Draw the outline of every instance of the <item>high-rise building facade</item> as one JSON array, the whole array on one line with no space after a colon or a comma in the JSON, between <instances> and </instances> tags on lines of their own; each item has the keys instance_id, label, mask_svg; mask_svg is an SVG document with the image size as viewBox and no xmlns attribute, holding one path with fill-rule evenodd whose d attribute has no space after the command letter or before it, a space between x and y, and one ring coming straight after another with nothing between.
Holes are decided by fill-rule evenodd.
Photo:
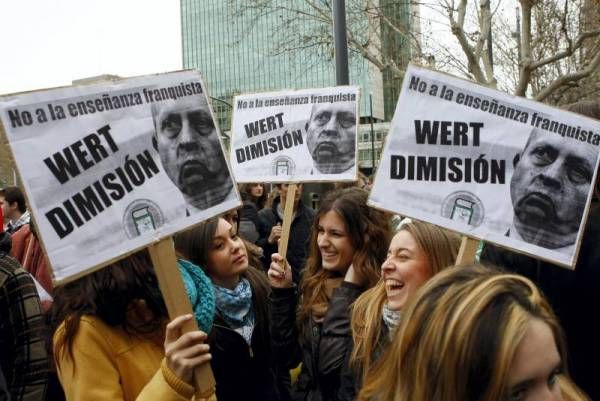
<instances>
[{"instance_id":1,"label":"high-rise building facade","mask_svg":"<svg viewBox=\"0 0 600 401\"><path fill-rule=\"evenodd\" d=\"M184 68L197 68L203 73L222 131L227 131L230 125L231 105L235 94L291 89L336 86L334 57L323 57L311 47L279 52L273 51L274 38L280 34L281 20L287 20L298 15L296 10L308 7L304 1L290 0L272 0L289 6L256 18L252 10L241 14L231 1L219 0L181 0L182 51ZM349 66L350 84L361 86L360 116L362 121L374 120L379 121L391 119L402 81L390 73L381 71L361 56L350 52ZM409 49L398 35L376 26L390 40L380 47L397 62L409 59ZM395 13L394 22L400 24L403 17L408 27L410 15L408 3L402 6L391 4L399 1L380 0L383 7L387 7L387 13ZM311 36L317 28L318 21L306 19L306 24L296 24L297 34ZM397 45L406 48L396 49Z\"/></svg>"}]
</instances>

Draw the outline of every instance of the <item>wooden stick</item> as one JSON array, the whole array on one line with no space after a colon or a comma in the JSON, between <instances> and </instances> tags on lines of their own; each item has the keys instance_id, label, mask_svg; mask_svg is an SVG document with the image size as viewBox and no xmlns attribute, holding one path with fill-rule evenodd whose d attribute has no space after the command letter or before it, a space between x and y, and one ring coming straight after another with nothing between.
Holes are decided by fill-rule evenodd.
<instances>
[{"instance_id":1,"label":"wooden stick","mask_svg":"<svg viewBox=\"0 0 600 401\"><path fill-rule=\"evenodd\" d=\"M287 253L288 243L293 214L293 207L296 193L297 189L297 184L293 183L288 185L286 198L286 202L284 210L284 216L283 220L282 233L279 242L278 248L278 252L285 260Z\"/></svg>"},{"instance_id":2,"label":"wooden stick","mask_svg":"<svg viewBox=\"0 0 600 401\"><path fill-rule=\"evenodd\" d=\"M152 245L148 248L159 284L169 315L170 319L187 314L193 314L192 306L186 293L183 281L179 272L172 238L168 237ZM215 386L215 380L209 363L205 363L194 370L194 384L197 396L204 398L208 398L214 392ZM183 333L199 330L195 319L190 319L183 328Z\"/></svg>"},{"instance_id":3,"label":"wooden stick","mask_svg":"<svg viewBox=\"0 0 600 401\"><path fill-rule=\"evenodd\" d=\"M476 254L479 244L479 240L471 238L467 236L462 236L462 240L455 264L456 265L474 263L476 258Z\"/></svg>"}]
</instances>

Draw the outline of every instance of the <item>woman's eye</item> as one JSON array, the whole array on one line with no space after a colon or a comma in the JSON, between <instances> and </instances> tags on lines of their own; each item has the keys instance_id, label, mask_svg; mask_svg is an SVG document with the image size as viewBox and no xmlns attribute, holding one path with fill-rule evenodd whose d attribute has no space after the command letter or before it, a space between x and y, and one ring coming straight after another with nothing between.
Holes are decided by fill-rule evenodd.
<instances>
[{"instance_id":1,"label":"woman's eye","mask_svg":"<svg viewBox=\"0 0 600 401\"><path fill-rule=\"evenodd\" d=\"M514 390L510 395L508 401L521 401L525 399L526 393L526 389L517 389L519 390Z\"/></svg>"},{"instance_id":2,"label":"woman's eye","mask_svg":"<svg viewBox=\"0 0 600 401\"><path fill-rule=\"evenodd\" d=\"M561 369L555 369L548 378L548 384L550 388L552 388L558 383L561 372L562 373Z\"/></svg>"},{"instance_id":3,"label":"woman's eye","mask_svg":"<svg viewBox=\"0 0 600 401\"><path fill-rule=\"evenodd\" d=\"M519 391L511 394L509 400L510 401L521 401L525 399L525 390L521 390Z\"/></svg>"}]
</instances>

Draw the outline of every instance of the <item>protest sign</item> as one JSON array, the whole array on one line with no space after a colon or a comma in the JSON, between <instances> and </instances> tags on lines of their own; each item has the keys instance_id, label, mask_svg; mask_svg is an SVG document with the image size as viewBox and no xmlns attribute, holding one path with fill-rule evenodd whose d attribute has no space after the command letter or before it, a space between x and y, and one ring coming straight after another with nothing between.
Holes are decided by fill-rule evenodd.
<instances>
[{"instance_id":1,"label":"protest sign","mask_svg":"<svg viewBox=\"0 0 600 401\"><path fill-rule=\"evenodd\" d=\"M597 172L600 138L600 122L525 99L512 96L453 77L411 65L406 72L401 93L369 201L370 205L429 222L460 232L471 237L488 241L565 266L574 266Z\"/></svg>"},{"instance_id":2,"label":"protest sign","mask_svg":"<svg viewBox=\"0 0 600 401\"><path fill-rule=\"evenodd\" d=\"M240 205L239 197L226 162L215 121L200 74L194 70L132 78L116 82L61 88L0 97L0 115L36 222L56 280L70 280L194 224Z\"/></svg>"},{"instance_id":3,"label":"protest sign","mask_svg":"<svg viewBox=\"0 0 600 401\"><path fill-rule=\"evenodd\" d=\"M357 168L356 158L358 117L358 104L359 88L352 86L250 94L236 96L234 100L230 160L234 176L238 182L294 182L339 181L356 180Z\"/></svg>"}]
</instances>

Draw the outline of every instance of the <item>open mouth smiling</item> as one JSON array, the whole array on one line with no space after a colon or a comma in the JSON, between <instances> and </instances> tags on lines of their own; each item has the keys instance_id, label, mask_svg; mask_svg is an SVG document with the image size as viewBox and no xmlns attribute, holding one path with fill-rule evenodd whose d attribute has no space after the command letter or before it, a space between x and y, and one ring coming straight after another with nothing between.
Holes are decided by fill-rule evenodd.
<instances>
[{"instance_id":1,"label":"open mouth smiling","mask_svg":"<svg viewBox=\"0 0 600 401\"><path fill-rule=\"evenodd\" d=\"M390 296L396 295L401 292L401 290L405 287L405 283L401 281L394 279L386 279L385 282L385 286L387 294Z\"/></svg>"}]
</instances>

